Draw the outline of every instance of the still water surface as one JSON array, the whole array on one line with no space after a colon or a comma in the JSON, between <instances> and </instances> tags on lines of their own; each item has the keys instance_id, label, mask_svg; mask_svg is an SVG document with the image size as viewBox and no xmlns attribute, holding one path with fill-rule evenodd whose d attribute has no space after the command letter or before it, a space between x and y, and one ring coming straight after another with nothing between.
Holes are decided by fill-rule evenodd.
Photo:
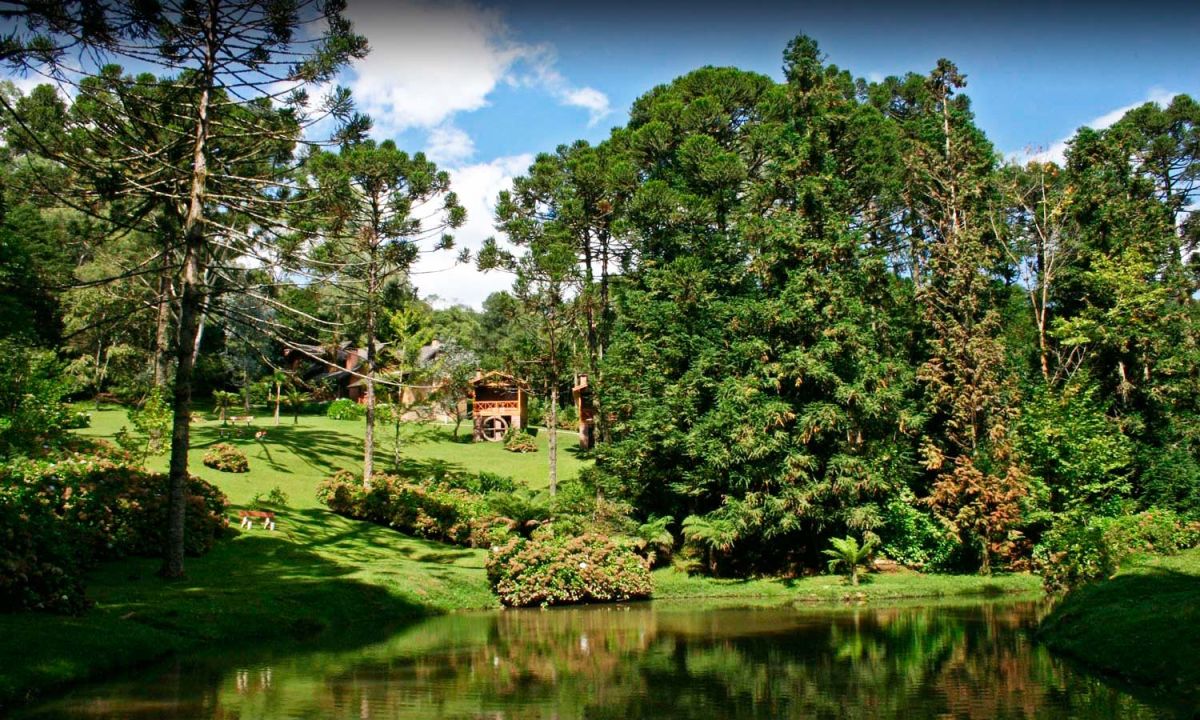
<instances>
[{"instance_id":1,"label":"still water surface","mask_svg":"<svg viewBox=\"0 0 1200 720\"><path fill-rule=\"evenodd\" d=\"M625 606L462 614L435 618L410 626L382 642L348 652L307 651L280 657L237 647L222 655L172 663L137 675L84 687L21 715L27 718L271 720L286 718L388 719L395 718L833 718L1150 718L1186 716L1185 710L1146 704L1056 659L1029 638L1040 609L1036 604L993 604L875 609L713 609L650 603Z\"/></svg>"}]
</instances>

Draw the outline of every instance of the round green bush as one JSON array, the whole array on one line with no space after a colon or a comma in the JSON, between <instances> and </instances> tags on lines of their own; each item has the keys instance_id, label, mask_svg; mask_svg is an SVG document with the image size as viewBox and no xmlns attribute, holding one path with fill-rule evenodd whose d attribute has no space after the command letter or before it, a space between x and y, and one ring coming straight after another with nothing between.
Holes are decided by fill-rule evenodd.
<instances>
[{"instance_id":1,"label":"round green bush","mask_svg":"<svg viewBox=\"0 0 1200 720\"><path fill-rule=\"evenodd\" d=\"M632 549L605 536L589 533L577 537L530 540L514 537L505 544L492 549L487 561L487 572L492 588L504 605L513 607L623 601L648 598L652 593L651 577L645 563Z\"/></svg>"},{"instance_id":2,"label":"round green bush","mask_svg":"<svg viewBox=\"0 0 1200 720\"><path fill-rule=\"evenodd\" d=\"M537 452L538 448L533 436L521 428L510 427L505 433L504 438L504 448L511 452L524 453Z\"/></svg>"},{"instance_id":3,"label":"round green bush","mask_svg":"<svg viewBox=\"0 0 1200 720\"><path fill-rule=\"evenodd\" d=\"M204 465L223 472L240 473L248 472L248 458L238 448L226 443L219 443L212 446L203 457L202 461Z\"/></svg>"},{"instance_id":4,"label":"round green bush","mask_svg":"<svg viewBox=\"0 0 1200 720\"><path fill-rule=\"evenodd\" d=\"M335 420L358 420L365 417L365 407L348 398L340 398L330 403L326 411L327 417Z\"/></svg>"}]
</instances>

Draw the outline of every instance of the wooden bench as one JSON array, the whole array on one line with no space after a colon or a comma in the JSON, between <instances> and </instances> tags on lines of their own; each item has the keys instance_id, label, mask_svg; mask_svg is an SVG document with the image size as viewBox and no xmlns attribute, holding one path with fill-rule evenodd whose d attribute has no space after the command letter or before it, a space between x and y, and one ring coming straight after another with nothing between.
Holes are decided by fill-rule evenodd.
<instances>
[{"instance_id":1,"label":"wooden bench","mask_svg":"<svg viewBox=\"0 0 1200 720\"><path fill-rule=\"evenodd\" d=\"M238 512L241 519L240 527L248 529L252 528L255 520L261 518L263 523L263 527L271 531L275 531L274 513L267 511L257 511L243 510Z\"/></svg>"},{"instance_id":2,"label":"wooden bench","mask_svg":"<svg viewBox=\"0 0 1200 720\"><path fill-rule=\"evenodd\" d=\"M248 427L248 426L252 424L254 420L254 416L233 416L228 419L232 424L236 425L240 423Z\"/></svg>"}]
</instances>

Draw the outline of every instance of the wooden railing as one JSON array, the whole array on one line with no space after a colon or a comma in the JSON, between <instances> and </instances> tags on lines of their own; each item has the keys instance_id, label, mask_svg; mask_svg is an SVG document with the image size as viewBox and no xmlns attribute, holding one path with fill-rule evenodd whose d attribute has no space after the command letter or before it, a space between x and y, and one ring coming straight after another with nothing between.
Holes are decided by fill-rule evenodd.
<instances>
[{"instance_id":1,"label":"wooden railing","mask_svg":"<svg viewBox=\"0 0 1200 720\"><path fill-rule=\"evenodd\" d=\"M475 412L502 409L516 411L520 410L518 401L475 401L473 405Z\"/></svg>"}]
</instances>

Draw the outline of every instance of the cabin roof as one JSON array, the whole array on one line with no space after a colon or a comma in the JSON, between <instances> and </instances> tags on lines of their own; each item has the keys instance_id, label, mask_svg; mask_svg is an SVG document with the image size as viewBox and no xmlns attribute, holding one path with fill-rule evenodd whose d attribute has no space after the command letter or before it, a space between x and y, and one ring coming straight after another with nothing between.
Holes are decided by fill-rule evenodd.
<instances>
[{"instance_id":1,"label":"cabin roof","mask_svg":"<svg viewBox=\"0 0 1200 720\"><path fill-rule=\"evenodd\" d=\"M515 386L525 389L529 387L528 383L509 374L496 370L485 372L480 371L472 378L471 383L474 386L487 386L492 387Z\"/></svg>"}]
</instances>

